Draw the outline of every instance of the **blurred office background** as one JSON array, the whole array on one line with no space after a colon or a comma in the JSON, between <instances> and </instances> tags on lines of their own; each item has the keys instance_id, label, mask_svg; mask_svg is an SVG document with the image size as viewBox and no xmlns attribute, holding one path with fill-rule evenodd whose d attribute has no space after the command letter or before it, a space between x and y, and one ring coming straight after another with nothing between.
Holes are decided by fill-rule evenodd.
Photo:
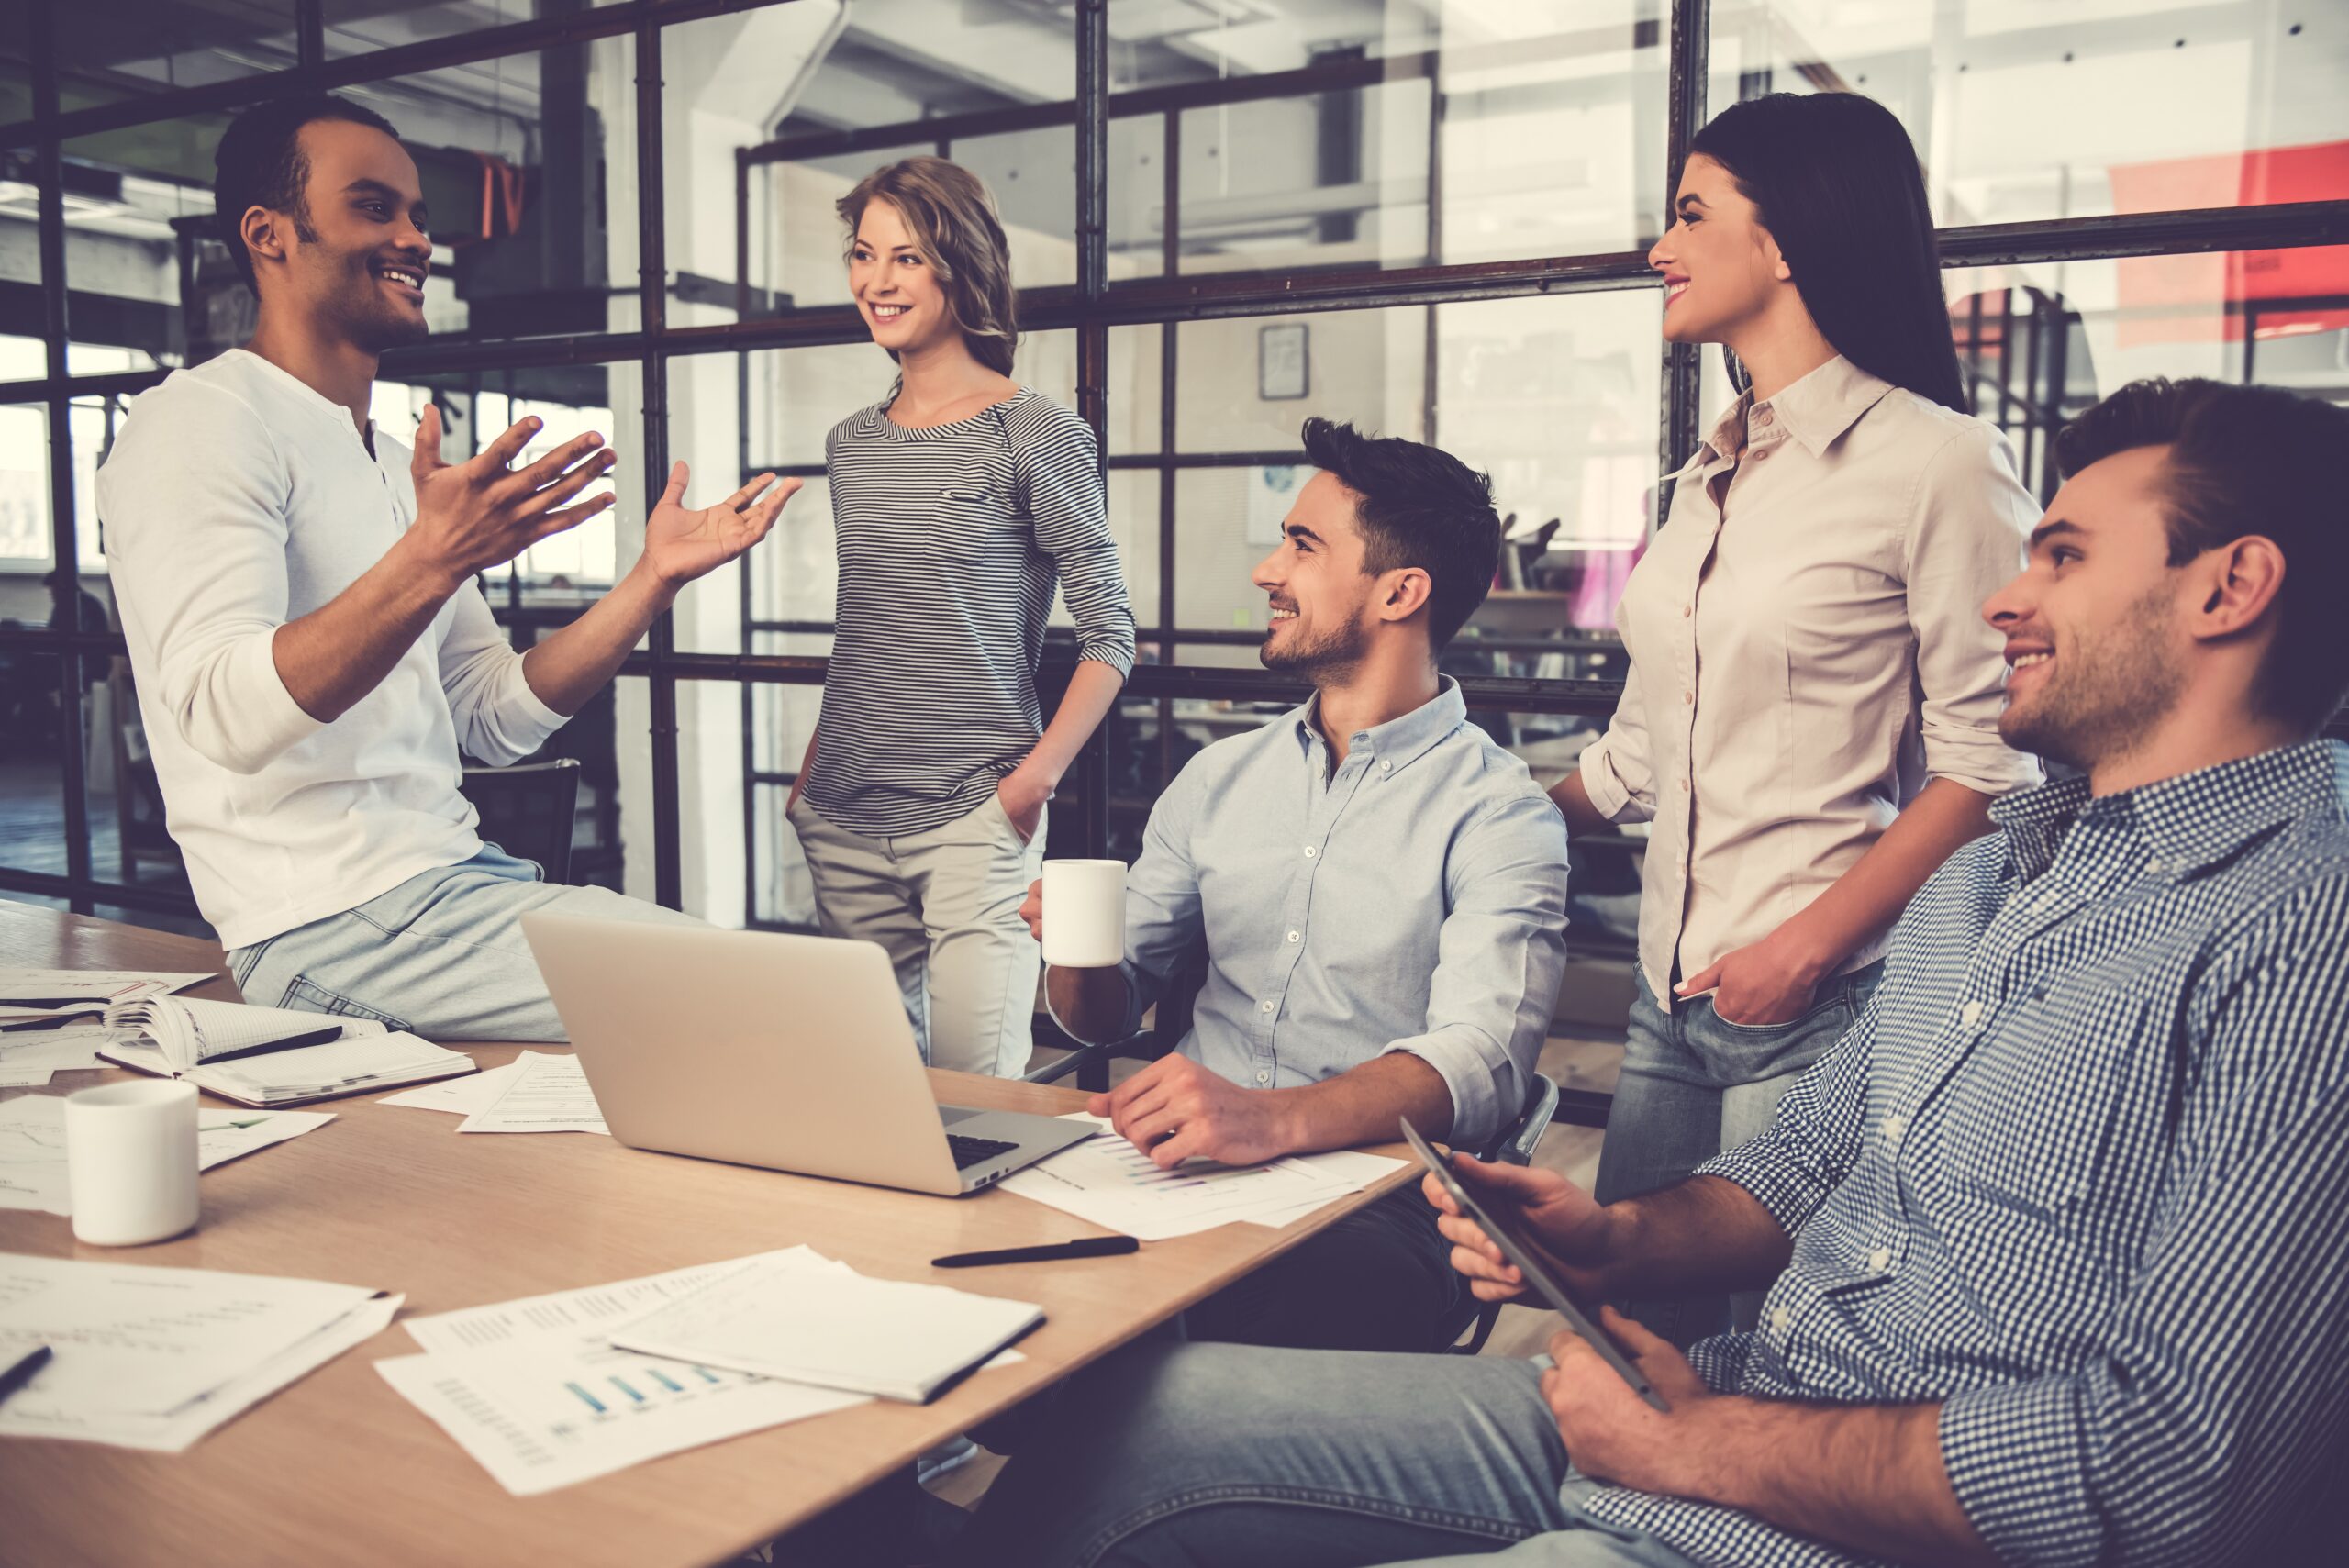
<instances>
[{"instance_id":1,"label":"blurred office background","mask_svg":"<svg viewBox=\"0 0 2349 1568\"><path fill-rule=\"evenodd\" d=\"M1011 232L1026 325L1019 376L1097 422L1145 662L1054 809L1053 851L1131 856L1156 792L1198 747L1279 711L1297 693L1256 666L1265 606L1248 582L1297 482L1299 421L1319 414L1442 444L1491 474L1512 535L1501 584L1446 658L1486 727L1552 782L1606 721L1624 671L1611 606L1655 523L1658 484L1731 394L1718 353L1665 350L1645 250L1662 229L1676 152L1709 110L1764 92L1861 91L1891 106L1915 138L1943 235L1952 328L1981 415L2006 428L2033 487L2051 494L2050 439L2069 415L2138 375L2215 375L2349 401L2349 12L2324 0L112 0L98 6L29 0L0 17L0 895L202 931L167 832L114 616L92 477L136 392L241 339L252 306L211 228L212 148L236 106L278 91L330 86L391 118L417 156L434 217L433 339L386 360L374 415L395 435L436 400L459 452L535 413L546 445L595 428L619 448L618 506L482 583L518 646L573 617L629 563L662 458L685 457L707 499L763 466L808 477L774 537L747 561L696 585L621 678L550 751L575 762L567 871L734 926L806 926L809 884L781 807L816 714L835 583L821 450L829 426L887 392L893 371L848 307L834 199L872 167L918 151L954 157L990 182ZM1631 833L1577 846L1569 1009L1620 1022L1641 842Z\"/></svg>"}]
</instances>

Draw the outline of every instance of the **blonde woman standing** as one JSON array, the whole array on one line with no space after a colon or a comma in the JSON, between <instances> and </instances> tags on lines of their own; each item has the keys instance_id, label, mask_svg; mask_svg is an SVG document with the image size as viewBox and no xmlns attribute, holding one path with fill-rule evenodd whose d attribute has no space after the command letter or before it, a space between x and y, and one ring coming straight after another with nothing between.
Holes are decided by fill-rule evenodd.
<instances>
[{"instance_id":1,"label":"blonde woman standing","mask_svg":"<svg viewBox=\"0 0 2349 1568\"><path fill-rule=\"evenodd\" d=\"M890 954L926 1061L934 1066L1012 1076L1026 1064L1040 953L1018 911L1042 860L1047 800L1114 700L1135 657L1134 622L1106 511L1094 431L1075 414L1013 381L1015 297L1005 233L984 183L954 163L924 156L876 170L840 201L852 297L873 337L900 368L889 395L829 432L827 457L840 571L834 640L818 725L785 811L809 863L825 934L879 942ZM1034 679L1055 590L1075 619L1081 663L1048 728Z\"/></svg>"}]
</instances>

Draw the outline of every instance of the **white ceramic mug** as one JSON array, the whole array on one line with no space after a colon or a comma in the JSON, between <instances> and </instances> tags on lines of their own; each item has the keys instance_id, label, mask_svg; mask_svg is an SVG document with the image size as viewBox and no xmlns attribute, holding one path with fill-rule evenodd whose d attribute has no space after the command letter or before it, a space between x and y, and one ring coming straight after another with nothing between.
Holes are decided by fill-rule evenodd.
<instances>
[{"instance_id":1,"label":"white ceramic mug","mask_svg":"<svg viewBox=\"0 0 2349 1568\"><path fill-rule=\"evenodd\" d=\"M111 1246L137 1245L162 1240L193 1229L198 1221L198 1095L195 1085L175 1080L142 1080L85 1089L67 1096L64 1112L73 1234L81 1242Z\"/></svg>"},{"instance_id":2,"label":"white ceramic mug","mask_svg":"<svg viewBox=\"0 0 2349 1568\"><path fill-rule=\"evenodd\" d=\"M1042 865L1043 900L1042 953L1046 962L1054 966L1092 968L1115 967L1123 962L1125 945L1123 926L1125 862L1116 860L1048 860Z\"/></svg>"}]
</instances>

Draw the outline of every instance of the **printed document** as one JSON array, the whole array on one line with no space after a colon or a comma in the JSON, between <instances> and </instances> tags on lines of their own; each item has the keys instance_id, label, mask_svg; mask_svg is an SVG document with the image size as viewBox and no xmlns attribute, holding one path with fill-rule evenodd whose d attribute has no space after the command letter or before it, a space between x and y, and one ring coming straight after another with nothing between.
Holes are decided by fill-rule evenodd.
<instances>
[{"instance_id":1,"label":"printed document","mask_svg":"<svg viewBox=\"0 0 2349 1568\"><path fill-rule=\"evenodd\" d=\"M64 1140L63 1096L28 1094L0 1103L0 1208L39 1209L61 1216L72 1213ZM308 1132L335 1119L331 1114L285 1111L234 1111L199 1107L198 1163L202 1171Z\"/></svg>"},{"instance_id":2,"label":"printed document","mask_svg":"<svg viewBox=\"0 0 2349 1568\"><path fill-rule=\"evenodd\" d=\"M366 1287L217 1272L0 1255L0 1358L47 1343L54 1355L31 1381L0 1404L0 1435L75 1440L177 1452L216 1427L389 1324L401 1301Z\"/></svg>"},{"instance_id":3,"label":"printed document","mask_svg":"<svg viewBox=\"0 0 2349 1568\"><path fill-rule=\"evenodd\" d=\"M1004 1178L997 1186L1142 1240L1168 1240L1239 1220L1283 1226L1366 1186L1401 1162L1346 1151L1331 1155L1291 1156L1241 1168L1195 1160L1163 1171L1124 1139L1112 1134L1088 1140ZM1105 1119L1080 1115L1073 1118L1108 1127Z\"/></svg>"},{"instance_id":4,"label":"printed document","mask_svg":"<svg viewBox=\"0 0 2349 1568\"><path fill-rule=\"evenodd\" d=\"M390 1095L376 1103L387 1106L432 1110L468 1116L490 1106L521 1071L524 1063L541 1053L525 1051L506 1065Z\"/></svg>"},{"instance_id":5,"label":"printed document","mask_svg":"<svg viewBox=\"0 0 2349 1568\"><path fill-rule=\"evenodd\" d=\"M427 1353L377 1361L377 1372L515 1496L535 1496L704 1444L866 1402L863 1396L617 1350L608 1342L611 1330L747 1263L771 1262L801 1272L846 1272L809 1249L799 1247L751 1258L422 1318L405 1325Z\"/></svg>"},{"instance_id":6,"label":"printed document","mask_svg":"<svg viewBox=\"0 0 2349 1568\"><path fill-rule=\"evenodd\" d=\"M173 993L218 978L213 973L151 973L0 968L0 1011L43 1010L95 1005L105 1006Z\"/></svg>"},{"instance_id":7,"label":"printed document","mask_svg":"<svg viewBox=\"0 0 2349 1568\"><path fill-rule=\"evenodd\" d=\"M608 1130L582 1069L574 1056L529 1053L517 1061L522 1070L507 1080L495 1100L470 1116L457 1129L461 1133L591 1132L608 1135Z\"/></svg>"}]
</instances>

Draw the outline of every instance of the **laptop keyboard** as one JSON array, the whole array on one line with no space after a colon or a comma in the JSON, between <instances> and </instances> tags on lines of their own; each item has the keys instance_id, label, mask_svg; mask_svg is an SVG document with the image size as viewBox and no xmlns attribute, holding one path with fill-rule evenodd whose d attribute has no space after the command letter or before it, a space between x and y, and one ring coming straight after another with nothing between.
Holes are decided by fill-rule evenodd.
<instances>
[{"instance_id":1,"label":"laptop keyboard","mask_svg":"<svg viewBox=\"0 0 2349 1568\"><path fill-rule=\"evenodd\" d=\"M949 1133L948 1140L956 1168L963 1170L1014 1150L1018 1145L1013 1141L955 1135Z\"/></svg>"}]
</instances>

